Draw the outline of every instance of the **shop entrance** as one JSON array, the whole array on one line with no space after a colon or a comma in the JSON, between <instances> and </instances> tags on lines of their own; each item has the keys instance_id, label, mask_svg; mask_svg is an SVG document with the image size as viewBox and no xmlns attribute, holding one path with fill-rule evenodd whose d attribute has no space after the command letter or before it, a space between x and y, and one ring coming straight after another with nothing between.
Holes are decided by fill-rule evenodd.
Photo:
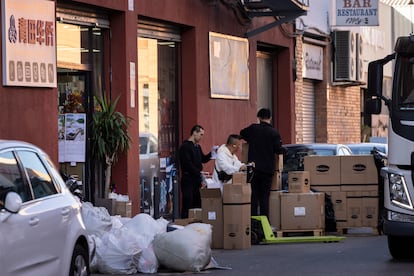
<instances>
[{"instance_id":1,"label":"shop entrance","mask_svg":"<svg viewBox=\"0 0 414 276\"><path fill-rule=\"evenodd\" d=\"M91 194L90 185L84 180L89 179L88 170L90 159L88 140L87 135L90 131L88 122L91 117L90 110L92 110L88 103L94 102L87 98L91 97L90 89L89 72L59 68L58 71L59 115L59 166L60 172L66 175L71 175L77 177L84 185L84 194L87 195Z\"/></svg>"},{"instance_id":2,"label":"shop entrance","mask_svg":"<svg viewBox=\"0 0 414 276\"><path fill-rule=\"evenodd\" d=\"M145 37L141 35L138 38L138 86L140 153L140 180L141 202L141 212L147 213L156 218L161 216L170 217L178 212L178 204L172 202L178 202L178 196L173 197L178 188L174 188L177 173L176 164L177 139L178 135L177 127L178 121L177 115L178 111L177 94L177 72L178 64L177 59L179 42L158 38Z\"/></svg>"}]
</instances>

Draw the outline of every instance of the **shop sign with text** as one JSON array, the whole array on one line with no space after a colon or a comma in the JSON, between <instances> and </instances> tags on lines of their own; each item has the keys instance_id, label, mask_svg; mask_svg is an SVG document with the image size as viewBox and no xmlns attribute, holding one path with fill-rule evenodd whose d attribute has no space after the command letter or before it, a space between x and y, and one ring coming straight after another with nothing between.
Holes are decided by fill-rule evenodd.
<instances>
[{"instance_id":1,"label":"shop sign with text","mask_svg":"<svg viewBox=\"0 0 414 276\"><path fill-rule=\"evenodd\" d=\"M56 78L56 51L55 2L46 0L2 0L2 50L3 60L2 64L3 72L3 85L8 86L47 87L56 87L57 83Z\"/></svg>"},{"instance_id":2,"label":"shop sign with text","mask_svg":"<svg viewBox=\"0 0 414 276\"><path fill-rule=\"evenodd\" d=\"M322 47L309 44L304 44L303 47L303 58L304 62L303 71L303 77L306 78L318 80L323 80L323 49Z\"/></svg>"},{"instance_id":3,"label":"shop sign with text","mask_svg":"<svg viewBox=\"0 0 414 276\"><path fill-rule=\"evenodd\" d=\"M379 17L378 8L378 0L336 0L335 15L336 22L335 26L378 26L378 15Z\"/></svg>"}]
</instances>

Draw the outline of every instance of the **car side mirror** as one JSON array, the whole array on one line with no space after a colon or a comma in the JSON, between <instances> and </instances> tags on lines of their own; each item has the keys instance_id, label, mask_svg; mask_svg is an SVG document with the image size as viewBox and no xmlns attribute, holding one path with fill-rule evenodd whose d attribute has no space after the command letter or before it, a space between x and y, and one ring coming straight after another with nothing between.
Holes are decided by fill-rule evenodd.
<instances>
[{"instance_id":1,"label":"car side mirror","mask_svg":"<svg viewBox=\"0 0 414 276\"><path fill-rule=\"evenodd\" d=\"M20 209L22 204L22 200L21 197L15 192L12 191L8 192L5 198L4 205L4 209L9 212L11 213L15 213L19 212Z\"/></svg>"}]
</instances>

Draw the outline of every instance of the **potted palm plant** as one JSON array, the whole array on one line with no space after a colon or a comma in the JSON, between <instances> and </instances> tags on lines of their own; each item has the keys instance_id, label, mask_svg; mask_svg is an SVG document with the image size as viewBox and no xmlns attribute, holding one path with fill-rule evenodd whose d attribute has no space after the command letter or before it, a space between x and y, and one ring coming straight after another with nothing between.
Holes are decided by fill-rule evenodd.
<instances>
[{"instance_id":1,"label":"potted palm plant","mask_svg":"<svg viewBox=\"0 0 414 276\"><path fill-rule=\"evenodd\" d=\"M118 153L128 151L131 139L129 136L127 131L131 120L118 111L116 111L116 106L119 100L119 96L113 101L108 100L106 96L101 99L95 96L95 100L98 104L99 110L94 113L92 121L92 126L93 130L92 137L92 153L96 160L101 162L101 164L105 163L105 171L104 194L105 198L108 198L111 180L112 167L118 159Z\"/></svg>"}]
</instances>

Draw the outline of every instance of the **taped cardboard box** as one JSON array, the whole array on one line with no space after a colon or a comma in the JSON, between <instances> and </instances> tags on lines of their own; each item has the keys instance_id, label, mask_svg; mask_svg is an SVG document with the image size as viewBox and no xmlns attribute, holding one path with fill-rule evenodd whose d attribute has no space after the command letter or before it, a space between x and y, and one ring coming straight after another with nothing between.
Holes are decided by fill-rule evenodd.
<instances>
[{"instance_id":1,"label":"taped cardboard box","mask_svg":"<svg viewBox=\"0 0 414 276\"><path fill-rule=\"evenodd\" d=\"M325 229L325 197L324 193L280 193L281 201L281 230L308 230Z\"/></svg>"},{"instance_id":2,"label":"taped cardboard box","mask_svg":"<svg viewBox=\"0 0 414 276\"><path fill-rule=\"evenodd\" d=\"M221 191L218 187L213 189L200 189L201 201L201 219L203 223L207 223L212 225L212 242L211 247L218 249L223 248L223 211L222 196Z\"/></svg>"},{"instance_id":3,"label":"taped cardboard box","mask_svg":"<svg viewBox=\"0 0 414 276\"><path fill-rule=\"evenodd\" d=\"M245 183L247 184L224 184L223 187L223 204L230 203L250 203L251 201L251 187L250 183Z\"/></svg>"},{"instance_id":4,"label":"taped cardboard box","mask_svg":"<svg viewBox=\"0 0 414 276\"><path fill-rule=\"evenodd\" d=\"M291 171L289 172L288 173L288 189L289 193L305 193L310 192L310 185L311 181L310 179L310 175L308 171Z\"/></svg>"},{"instance_id":5,"label":"taped cardboard box","mask_svg":"<svg viewBox=\"0 0 414 276\"><path fill-rule=\"evenodd\" d=\"M327 191L340 191L341 177L341 167L340 163L341 161L340 156L304 156L304 170L309 171L311 180L311 185L312 189L315 186L317 190L322 192Z\"/></svg>"}]
</instances>

